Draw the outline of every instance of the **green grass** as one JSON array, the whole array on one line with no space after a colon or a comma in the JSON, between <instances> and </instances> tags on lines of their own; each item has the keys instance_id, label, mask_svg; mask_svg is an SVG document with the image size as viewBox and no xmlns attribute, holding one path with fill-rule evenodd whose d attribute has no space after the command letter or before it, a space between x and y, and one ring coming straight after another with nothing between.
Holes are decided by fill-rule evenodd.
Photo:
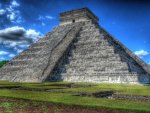
<instances>
[{"instance_id":1,"label":"green grass","mask_svg":"<svg viewBox=\"0 0 150 113\"><path fill-rule=\"evenodd\" d=\"M106 99L102 98L101 99L85 97L81 97L73 96L69 94L56 93L44 92L38 92L28 91L24 91L6 90L1 90L0 96L6 97L10 97L24 99L34 100L43 101L47 101L53 103L63 104L70 105L78 105L90 107L100 107L116 109L124 109L131 110L146 111L150 111L150 103L144 102L133 101L121 100Z\"/></svg>"},{"instance_id":2,"label":"green grass","mask_svg":"<svg viewBox=\"0 0 150 113\"><path fill-rule=\"evenodd\" d=\"M20 89L26 89L24 90L4 89L0 89L0 97L8 97L21 99L25 99L32 100L49 102L57 104L73 105L77 105L91 107L96 107L101 108L101 107L114 109L118 109L143 111L150 112L150 102L135 101L112 99L101 98L83 97L78 96L74 96L69 92L85 92L92 93L107 90L115 90L117 94L121 94L136 95L150 96L150 87L149 85L145 86L141 85L134 85L114 84L98 84L80 83L76 83L77 87L79 85L81 85L81 87L73 88L67 88L62 86L65 84L69 84L66 82L56 82L36 83L14 83L3 81L4 82L0 82L0 87L9 86L11 87L20 86ZM62 91L65 93L47 92L44 90L57 90ZM33 91L37 89L39 90L43 90L41 91ZM54 84L57 85L61 85L59 86L54 86ZM90 87L86 87L89 86L90 84Z\"/></svg>"},{"instance_id":3,"label":"green grass","mask_svg":"<svg viewBox=\"0 0 150 113\"><path fill-rule=\"evenodd\" d=\"M39 89L43 90L54 89L59 89L59 91L68 92L83 92L92 93L100 91L111 90L115 90L117 94L121 94L136 95L150 96L150 85L133 85L117 84L97 84L81 83L75 83L78 85L82 85L86 86L91 85L91 87L87 87L71 88L66 88L59 86L52 86L52 84L59 85L68 84L68 82L57 82L53 83L55 82L38 83L21 83L7 82L3 81L5 82L0 82L0 87L3 86L8 86L12 87L15 86L19 86L26 89L32 89L30 90Z\"/></svg>"}]
</instances>

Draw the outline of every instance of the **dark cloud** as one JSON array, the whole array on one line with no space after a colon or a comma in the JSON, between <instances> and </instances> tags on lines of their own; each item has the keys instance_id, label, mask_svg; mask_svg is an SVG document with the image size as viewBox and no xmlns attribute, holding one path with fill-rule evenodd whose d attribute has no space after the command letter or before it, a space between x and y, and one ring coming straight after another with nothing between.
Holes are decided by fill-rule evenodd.
<instances>
[{"instance_id":1,"label":"dark cloud","mask_svg":"<svg viewBox=\"0 0 150 113\"><path fill-rule=\"evenodd\" d=\"M5 40L20 40L24 37L25 33L24 29L8 29L0 31L0 38L4 39Z\"/></svg>"},{"instance_id":2,"label":"dark cloud","mask_svg":"<svg viewBox=\"0 0 150 113\"><path fill-rule=\"evenodd\" d=\"M34 31L36 30L30 29L26 30L25 28L16 26L15 27L5 28L7 29L0 30L0 51L1 49L4 50L1 48L5 48L5 49L10 51L11 55L10 53L10 56L14 56L11 54L16 54L21 52L21 51L25 49L34 42L39 39L42 35L40 32Z\"/></svg>"},{"instance_id":3,"label":"dark cloud","mask_svg":"<svg viewBox=\"0 0 150 113\"><path fill-rule=\"evenodd\" d=\"M41 33L31 29L27 30L25 28L16 26L15 27L5 28L7 29L0 30L0 39L5 41L9 40L14 41L24 41L24 40L30 43L34 42L41 34Z\"/></svg>"}]
</instances>

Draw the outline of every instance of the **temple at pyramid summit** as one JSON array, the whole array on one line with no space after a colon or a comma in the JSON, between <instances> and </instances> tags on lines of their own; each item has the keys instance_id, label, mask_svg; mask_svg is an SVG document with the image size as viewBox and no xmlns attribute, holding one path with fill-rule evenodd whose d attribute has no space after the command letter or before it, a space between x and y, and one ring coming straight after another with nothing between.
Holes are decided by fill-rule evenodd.
<instances>
[{"instance_id":1,"label":"temple at pyramid summit","mask_svg":"<svg viewBox=\"0 0 150 113\"><path fill-rule=\"evenodd\" d=\"M42 38L18 55L0 69L0 80L16 82L34 82L57 81L80 82L103 83L114 83L137 84L150 84L150 67L143 61L134 54L120 42L109 34L108 32L99 25L99 18L87 8L81 8L83 9L78 9L60 13L60 24Z\"/></svg>"}]
</instances>

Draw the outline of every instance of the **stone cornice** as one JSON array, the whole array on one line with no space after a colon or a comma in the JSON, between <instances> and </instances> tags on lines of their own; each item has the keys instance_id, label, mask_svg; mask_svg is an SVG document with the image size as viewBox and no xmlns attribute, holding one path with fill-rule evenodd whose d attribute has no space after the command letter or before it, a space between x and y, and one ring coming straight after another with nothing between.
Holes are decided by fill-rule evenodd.
<instances>
[{"instance_id":1,"label":"stone cornice","mask_svg":"<svg viewBox=\"0 0 150 113\"><path fill-rule=\"evenodd\" d=\"M77 9L65 12L60 13L60 17L67 15L70 15L74 13L83 12L87 13L87 14L92 16L93 17L98 21L99 21L99 18L91 11L86 7L85 8Z\"/></svg>"}]
</instances>

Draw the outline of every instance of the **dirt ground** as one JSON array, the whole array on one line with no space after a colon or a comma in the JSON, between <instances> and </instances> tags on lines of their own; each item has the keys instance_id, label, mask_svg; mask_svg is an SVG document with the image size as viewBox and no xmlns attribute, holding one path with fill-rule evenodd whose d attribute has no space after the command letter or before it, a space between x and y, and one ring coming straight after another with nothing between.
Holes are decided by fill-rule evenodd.
<instances>
[{"instance_id":1,"label":"dirt ground","mask_svg":"<svg viewBox=\"0 0 150 113\"><path fill-rule=\"evenodd\" d=\"M110 109L104 108L90 108L78 106L74 106L58 105L54 104L45 102L31 101L26 100L10 99L4 98L0 98L0 113L138 113L136 112L132 112L121 110ZM140 113L142 112L137 112Z\"/></svg>"}]
</instances>

